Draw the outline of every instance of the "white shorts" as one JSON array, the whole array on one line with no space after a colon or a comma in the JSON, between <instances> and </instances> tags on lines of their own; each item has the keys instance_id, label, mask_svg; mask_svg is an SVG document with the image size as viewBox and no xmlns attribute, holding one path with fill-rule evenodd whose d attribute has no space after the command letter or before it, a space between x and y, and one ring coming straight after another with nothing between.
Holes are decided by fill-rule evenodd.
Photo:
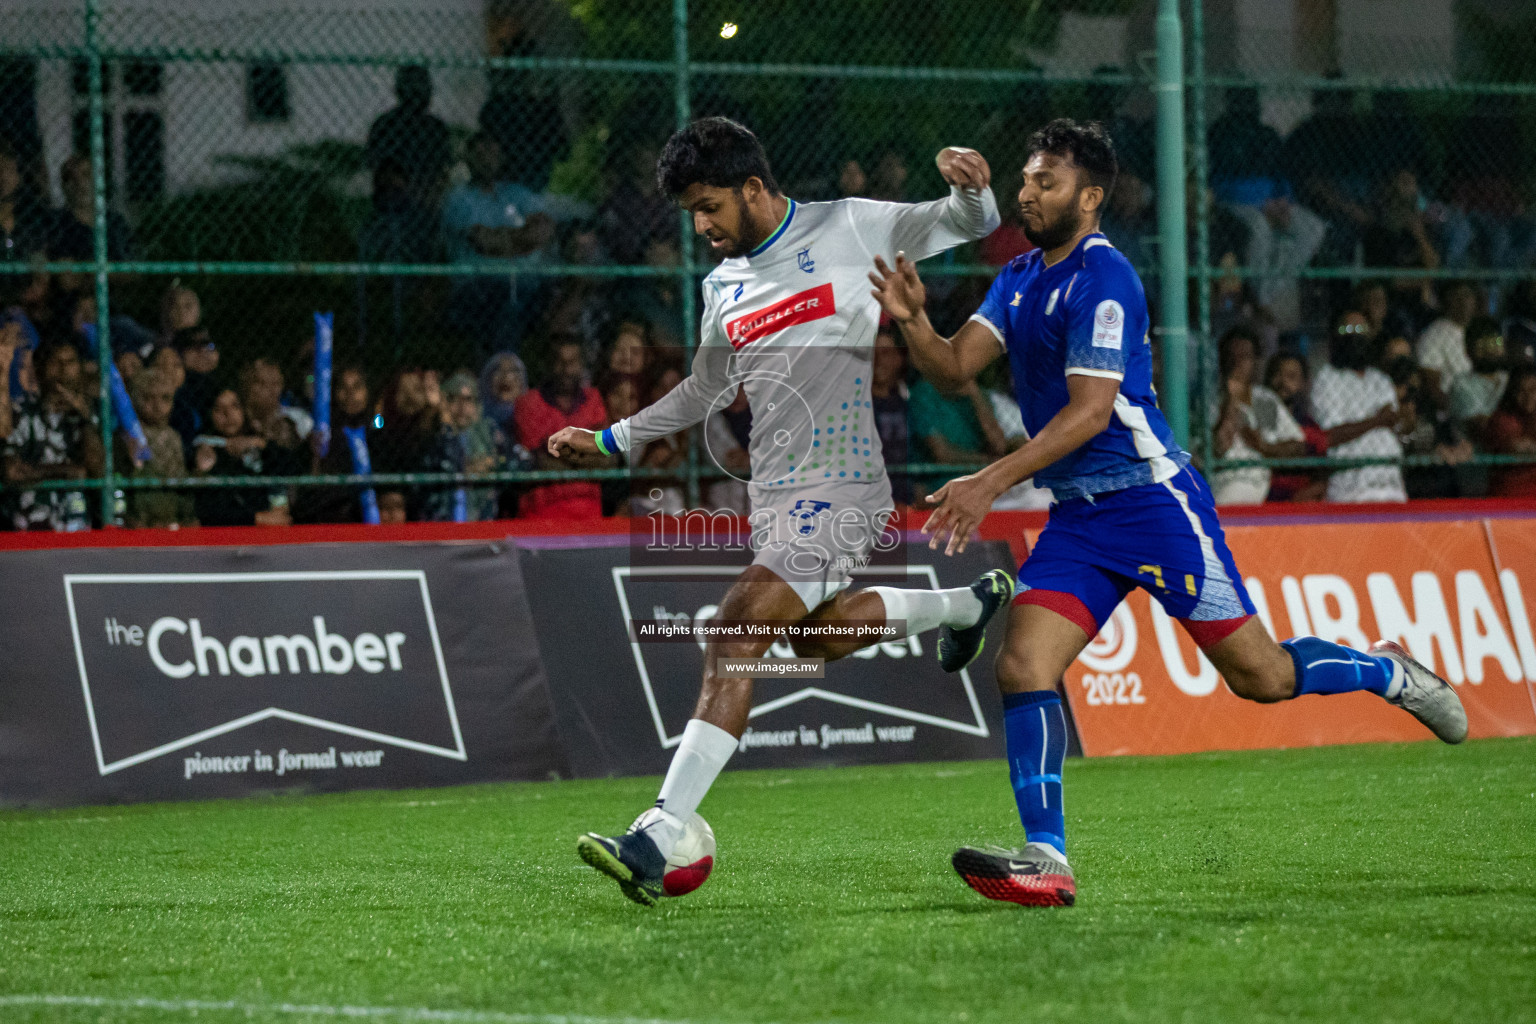
<instances>
[{"instance_id":1,"label":"white shorts","mask_svg":"<svg viewBox=\"0 0 1536 1024\"><path fill-rule=\"evenodd\" d=\"M889 480L883 478L869 482L844 482L788 488L763 488L751 485L751 542L755 555L753 564L764 566L788 583L802 600L809 613L851 584L851 570L867 565L882 535L893 508Z\"/></svg>"}]
</instances>

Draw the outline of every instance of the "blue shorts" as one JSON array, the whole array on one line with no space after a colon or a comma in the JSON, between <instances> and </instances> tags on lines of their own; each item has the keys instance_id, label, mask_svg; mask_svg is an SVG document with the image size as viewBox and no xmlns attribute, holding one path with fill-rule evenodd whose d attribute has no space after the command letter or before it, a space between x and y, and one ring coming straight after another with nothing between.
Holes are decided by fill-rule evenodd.
<instances>
[{"instance_id":1,"label":"blue shorts","mask_svg":"<svg viewBox=\"0 0 1536 1024\"><path fill-rule=\"evenodd\" d=\"M1199 646L1211 647L1256 613L1224 538L1209 488L1193 467L1186 467L1170 480L1053 504L1046 527L1021 569L1016 604L1036 604L1055 611L1079 625L1091 637L1096 635L1126 595L1139 585L1160 602L1171 618L1179 619Z\"/></svg>"}]
</instances>

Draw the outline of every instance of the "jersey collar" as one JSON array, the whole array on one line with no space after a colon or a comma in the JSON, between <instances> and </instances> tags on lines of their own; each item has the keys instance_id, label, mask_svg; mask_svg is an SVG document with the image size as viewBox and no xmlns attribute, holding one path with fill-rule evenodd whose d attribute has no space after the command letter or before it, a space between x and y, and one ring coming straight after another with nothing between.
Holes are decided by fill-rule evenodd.
<instances>
[{"instance_id":1,"label":"jersey collar","mask_svg":"<svg viewBox=\"0 0 1536 1024\"><path fill-rule=\"evenodd\" d=\"M797 206L796 202L791 198L788 202L788 207L784 217L773 233L758 246L746 254L746 258L751 259L763 254L786 233L794 217Z\"/></svg>"},{"instance_id":2,"label":"jersey collar","mask_svg":"<svg viewBox=\"0 0 1536 1024\"><path fill-rule=\"evenodd\" d=\"M1042 268L1049 270L1070 264L1081 265L1086 253L1090 248L1101 245L1113 247L1101 230L1083 237L1070 253L1055 264L1045 265L1043 257L1043 250L1037 248L1032 251Z\"/></svg>"}]
</instances>

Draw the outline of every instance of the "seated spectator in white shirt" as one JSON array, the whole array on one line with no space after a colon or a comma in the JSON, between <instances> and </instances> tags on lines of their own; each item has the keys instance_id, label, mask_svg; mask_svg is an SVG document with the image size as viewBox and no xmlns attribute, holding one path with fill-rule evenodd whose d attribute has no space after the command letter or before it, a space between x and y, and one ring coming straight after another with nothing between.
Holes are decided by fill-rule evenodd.
<instances>
[{"instance_id":1,"label":"seated spectator in white shirt","mask_svg":"<svg viewBox=\"0 0 1536 1024\"><path fill-rule=\"evenodd\" d=\"M1402 459L1402 448L1394 428L1398 421L1396 390L1388 376L1372 365L1374 355L1367 318L1357 310L1350 310L1339 316L1330 344L1330 364L1320 369L1312 386L1313 413L1318 425L1327 432L1330 454L1341 458L1378 456ZM1406 502L1407 497L1400 465L1373 465L1333 472L1325 496L1331 502Z\"/></svg>"},{"instance_id":2,"label":"seated spectator in white shirt","mask_svg":"<svg viewBox=\"0 0 1536 1024\"><path fill-rule=\"evenodd\" d=\"M1505 341L1499 323L1490 317L1480 316L1472 320L1466 328L1466 353L1470 366L1469 371L1459 375L1451 381L1448 398L1451 419L1477 443L1482 444L1487 421L1497 407L1508 381Z\"/></svg>"},{"instance_id":3,"label":"seated spectator in white shirt","mask_svg":"<svg viewBox=\"0 0 1536 1024\"><path fill-rule=\"evenodd\" d=\"M1220 402L1213 411L1215 452L1222 459L1293 458L1306 455L1305 435L1279 396L1264 386L1255 384L1258 345L1255 333L1243 327L1233 327L1219 341ZM1210 475L1211 488L1217 505L1260 504L1268 498L1271 481L1271 469L1259 466L1219 470Z\"/></svg>"},{"instance_id":4,"label":"seated spectator in white shirt","mask_svg":"<svg viewBox=\"0 0 1536 1024\"><path fill-rule=\"evenodd\" d=\"M1453 380L1472 369L1466 348L1466 328L1479 311L1479 297L1476 289L1469 281L1448 282L1441 292L1442 315L1426 327L1418 339L1415 355L1430 384L1441 394L1447 393Z\"/></svg>"}]
</instances>

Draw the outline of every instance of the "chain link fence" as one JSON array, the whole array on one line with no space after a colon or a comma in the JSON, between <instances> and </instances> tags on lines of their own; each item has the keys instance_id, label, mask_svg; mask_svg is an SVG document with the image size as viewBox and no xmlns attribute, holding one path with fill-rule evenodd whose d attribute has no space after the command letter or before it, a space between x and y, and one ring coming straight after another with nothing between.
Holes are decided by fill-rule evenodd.
<instances>
[{"instance_id":1,"label":"chain link fence","mask_svg":"<svg viewBox=\"0 0 1536 1024\"><path fill-rule=\"evenodd\" d=\"M730 408L696 432L575 472L539 452L551 422L598 425L652 401L684 375L697 331L697 284L711 263L676 208L654 189L654 158L669 132L696 115L729 114L757 130L791 196L924 199L943 191L931 157L944 145L972 145L991 159L1005 229L924 266L940 330L963 323L1001 263L1028 248L1011 200L1028 132L1052 116L1097 117L1112 129L1124 170L1103 225L1157 295L1156 129L1151 89L1155 0L1032 0L904 8L873 1L456 0L208 6L181 0L34 1L0 11L0 280L11 402L0 520L14 528L426 519L641 511L742 503L739 467L704 454L744 446L749 420ZM1527 215L1536 81L1518 12L1490 0L1400 40L1351 20L1360 0L1323 27L1304 1L1286 25L1243 25L1228 4L1186 8L1193 449L1232 494L1316 497L1344 475L1336 467L1404 461L1376 435L1344 439L1385 387L1417 412L1381 425L1406 454L1411 493L1478 494L1507 488L1535 414L1495 394L1488 359L1428 372L1481 315L1496 319L1506 362L1518 361L1536 324L1536 227ZM997 367L976 397L947 397L904 375L899 354L888 360L888 449L902 499L999 453L1023 440ZM1335 339L1369 341L1370 388L1341 391L1324 417L1290 379L1327 378ZM317 313L330 314L329 447L316 440ZM1272 378L1300 443L1254 385ZM933 442L947 409L968 426Z\"/></svg>"},{"instance_id":2,"label":"chain link fence","mask_svg":"<svg viewBox=\"0 0 1536 1024\"><path fill-rule=\"evenodd\" d=\"M1201 357L1200 446L1216 485L1231 500L1320 497L1336 501L1530 494L1536 421L1536 302L1536 179L1530 172L1536 139L1536 54L1530 43L1536 22L1525 4L1413 2L1402 4L1299 4L1270 31L1215 22L1195 27L1207 42L1192 51L1190 103L1194 165L1203 197L1191 261ZM1235 398L1252 383L1274 390L1246 408ZM1398 402L1372 431L1359 431L1390 399Z\"/></svg>"}]
</instances>

